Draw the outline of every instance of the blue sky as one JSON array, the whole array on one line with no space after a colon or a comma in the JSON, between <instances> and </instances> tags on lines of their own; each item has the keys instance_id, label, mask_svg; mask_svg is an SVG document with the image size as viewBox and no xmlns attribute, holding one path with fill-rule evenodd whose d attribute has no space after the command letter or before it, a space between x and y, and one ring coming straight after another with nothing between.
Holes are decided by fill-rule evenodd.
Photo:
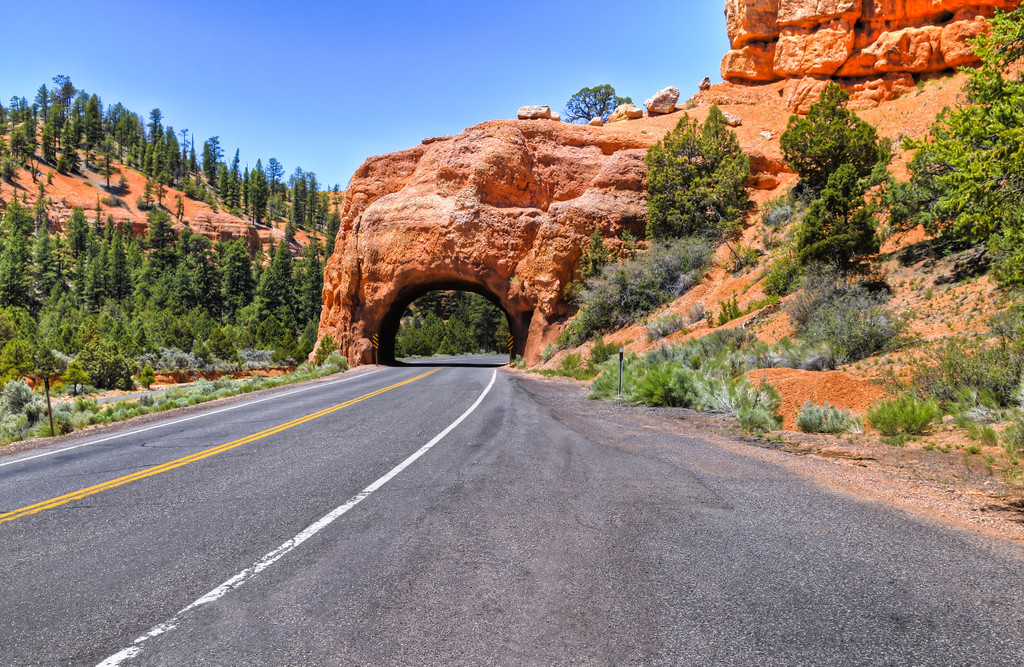
<instances>
[{"instance_id":1,"label":"blue sky","mask_svg":"<svg viewBox=\"0 0 1024 667\"><path fill-rule=\"evenodd\" d=\"M357 166L368 156L408 148L425 137L456 133L484 120L512 117L523 104L547 104L560 111L570 96L582 87L609 83L639 104L663 86L676 85L687 98L705 75L720 81L719 64L728 47L722 2L542 2L492 3L470 2L326 2L204 1L87 3L49 0L43 12L35 3L8 3L4 10L4 53L0 67L0 97L5 105L12 94L32 98L40 85L60 73L69 75L76 86L143 114L159 106L167 124L191 130L198 142L217 134L228 155L240 147L243 164L276 157L290 174L296 166L316 172L321 183L346 185Z\"/></svg>"}]
</instances>

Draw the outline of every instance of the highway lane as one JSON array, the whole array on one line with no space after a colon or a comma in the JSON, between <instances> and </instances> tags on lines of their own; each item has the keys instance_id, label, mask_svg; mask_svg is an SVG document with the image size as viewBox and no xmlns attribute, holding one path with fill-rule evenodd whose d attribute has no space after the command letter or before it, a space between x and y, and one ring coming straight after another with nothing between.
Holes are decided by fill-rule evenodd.
<instances>
[{"instance_id":1,"label":"highway lane","mask_svg":"<svg viewBox=\"0 0 1024 667\"><path fill-rule=\"evenodd\" d=\"M639 412L579 399L562 388L459 361L415 381L224 453L0 525L0 664L94 664L113 655L123 664L624 664L1024 664L1024 549L925 521L821 487L782 468L717 447L696 433L663 428ZM179 425L42 459L0 469L1 510L42 493L8 488L43 484L50 493L167 461L432 372L440 360L423 360L326 388ZM297 545L295 539L432 441L432 448L356 505ZM246 571L243 586L221 588Z\"/></svg>"},{"instance_id":2,"label":"highway lane","mask_svg":"<svg viewBox=\"0 0 1024 667\"><path fill-rule=\"evenodd\" d=\"M170 425L48 456L44 450L21 455L0 469L0 507L3 513L187 456L429 373L420 379L281 432L190 464L43 511L0 523L0 656L0 664L97 663L119 643L124 643L239 571L375 480L448 425L477 398L491 370L418 368L390 369L298 393L285 393L206 418ZM440 397L448 399L426 411L415 407Z\"/></svg>"}]
</instances>

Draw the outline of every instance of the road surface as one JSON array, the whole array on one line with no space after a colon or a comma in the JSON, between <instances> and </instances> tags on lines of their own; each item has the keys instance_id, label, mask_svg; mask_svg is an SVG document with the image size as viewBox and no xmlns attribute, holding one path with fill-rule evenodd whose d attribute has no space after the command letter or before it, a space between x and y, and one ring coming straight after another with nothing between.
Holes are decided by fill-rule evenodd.
<instances>
[{"instance_id":1,"label":"road surface","mask_svg":"<svg viewBox=\"0 0 1024 667\"><path fill-rule=\"evenodd\" d=\"M247 665L455 664L1024 665L1024 548L956 530L827 489L774 465L720 448L702 438L649 428L638 413L561 397L552 386L493 367L508 358L432 359L252 396L242 402L0 458L0 664Z\"/></svg>"}]
</instances>

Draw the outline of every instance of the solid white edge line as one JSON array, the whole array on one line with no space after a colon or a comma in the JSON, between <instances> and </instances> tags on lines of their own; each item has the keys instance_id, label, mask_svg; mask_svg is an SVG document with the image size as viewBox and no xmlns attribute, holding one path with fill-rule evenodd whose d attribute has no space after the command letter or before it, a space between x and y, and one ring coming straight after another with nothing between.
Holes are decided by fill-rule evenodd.
<instances>
[{"instance_id":1,"label":"solid white edge line","mask_svg":"<svg viewBox=\"0 0 1024 667\"><path fill-rule=\"evenodd\" d=\"M324 529L388 482L426 453L466 419L480 405L495 383L497 372L496 368L488 385L477 399L465 412L431 440L391 470L342 505L333 510L264 556L252 566L241 571L179 611L170 619L153 627L133 641L131 645L102 661L97 667L116 667L142 653L141 645L148 640L170 632L176 628L184 615L197 608L215 601L241 586Z\"/></svg>"},{"instance_id":2,"label":"solid white edge line","mask_svg":"<svg viewBox=\"0 0 1024 667\"><path fill-rule=\"evenodd\" d=\"M327 382L317 384L252 401L243 401L238 404L188 417L126 432L52 451L45 452L0 463L0 468L7 466L57 454L125 437L214 415L267 401L285 397L314 389L355 380L364 377L380 372L386 369L377 369L368 372Z\"/></svg>"}]
</instances>

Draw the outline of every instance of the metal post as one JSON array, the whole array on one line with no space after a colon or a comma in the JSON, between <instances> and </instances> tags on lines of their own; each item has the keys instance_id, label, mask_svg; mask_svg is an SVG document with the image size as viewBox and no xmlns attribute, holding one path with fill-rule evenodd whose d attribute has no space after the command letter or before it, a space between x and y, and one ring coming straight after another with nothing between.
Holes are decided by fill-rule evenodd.
<instances>
[{"instance_id":1,"label":"metal post","mask_svg":"<svg viewBox=\"0 0 1024 667\"><path fill-rule=\"evenodd\" d=\"M624 348L620 347L619 354L619 364L618 387L618 396L621 397L623 390L623 382L622 378L623 374L623 370Z\"/></svg>"},{"instance_id":2,"label":"metal post","mask_svg":"<svg viewBox=\"0 0 1024 667\"><path fill-rule=\"evenodd\" d=\"M50 397L49 384L49 375L45 375L44 380L48 409L49 422L51 433L52 438L55 434L53 421L52 414L52 406Z\"/></svg>"}]
</instances>

